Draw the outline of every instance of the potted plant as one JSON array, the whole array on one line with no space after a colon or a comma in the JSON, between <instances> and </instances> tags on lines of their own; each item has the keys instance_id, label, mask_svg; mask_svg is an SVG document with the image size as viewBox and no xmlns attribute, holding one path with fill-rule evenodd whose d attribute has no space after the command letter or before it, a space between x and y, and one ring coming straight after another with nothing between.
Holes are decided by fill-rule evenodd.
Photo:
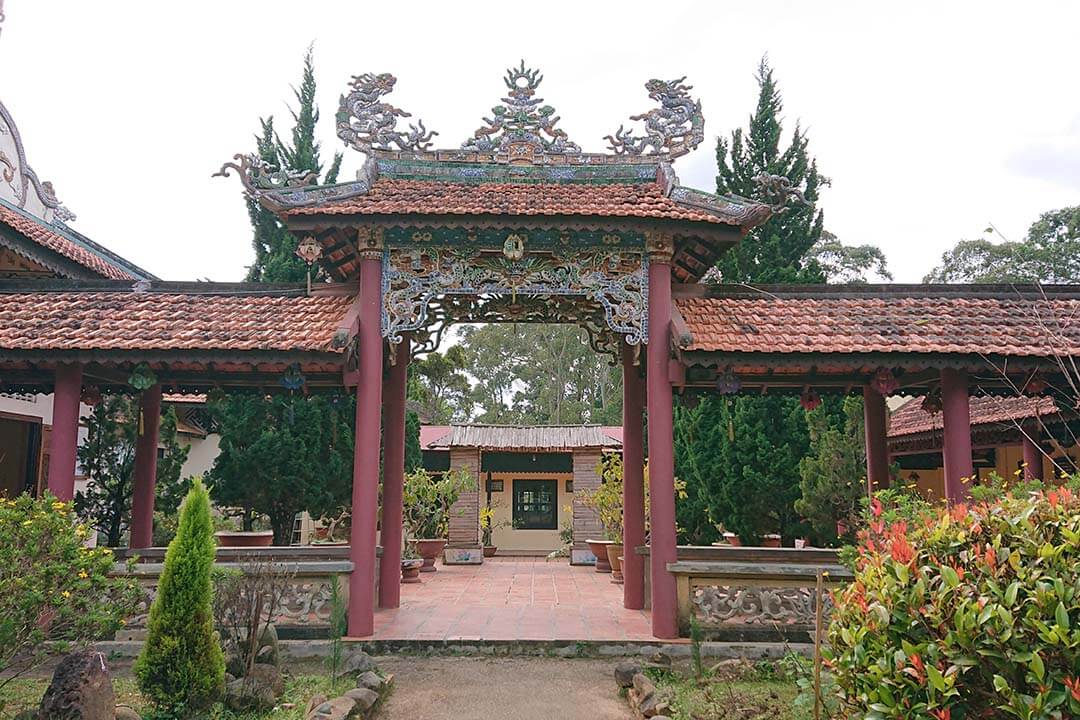
<instances>
[{"instance_id":1,"label":"potted plant","mask_svg":"<svg viewBox=\"0 0 1080 720\"><path fill-rule=\"evenodd\" d=\"M409 541L424 560L421 572L436 572L435 560L442 551L447 542L451 509L465 489L475 482L468 470L452 470L435 477L422 468L405 475L403 493L403 520L409 536Z\"/></svg>"},{"instance_id":2,"label":"potted plant","mask_svg":"<svg viewBox=\"0 0 1080 720\"><path fill-rule=\"evenodd\" d=\"M507 527L512 524L508 521L495 521L494 516L494 510L496 505L490 504L480 509L479 520L481 529L483 552L484 557L494 557L498 549L493 543L493 531L498 528Z\"/></svg>"},{"instance_id":3,"label":"potted plant","mask_svg":"<svg viewBox=\"0 0 1080 720\"><path fill-rule=\"evenodd\" d=\"M622 582L621 559L623 552L623 489L621 456L610 454L602 459L597 469L602 481L600 486L595 489L581 492L581 503L595 511L603 528L604 540L588 539L586 542L597 559L596 572L609 572L613 573L612 582Z\"/></svg>"},{"instance_id":4,"label":"potted plant","mask_svg":"<svg viewBox=\"0 0 1080 720\"><path fill-rule=\"evenodd\" d=\"M216 543L222 547L270 547L273 543L273 530L251 530L245 531L241 530L234 516L227 514L213 517Z\"/></svg>"},{"instance_id":5,"label":"potted plant","mask_svg":"<svg viewBox=\"0 0 1080 720\"><path fill-rule=\"evenodd\" d=\"M406 544L404 548L401 562L402 580L403 583L421 583L419 573L425 561L418 554L414 545L410 544Z\"/></svg>"}]
</instances>

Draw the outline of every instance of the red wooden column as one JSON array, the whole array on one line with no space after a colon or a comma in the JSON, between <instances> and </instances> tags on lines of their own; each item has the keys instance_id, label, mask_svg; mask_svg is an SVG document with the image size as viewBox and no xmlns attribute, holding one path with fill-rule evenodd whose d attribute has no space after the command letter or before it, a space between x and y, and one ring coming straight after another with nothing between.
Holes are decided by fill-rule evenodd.
<instances>
[{"instance_id":1,"label":"red wooden column","mask_svg":"<svg viewBox=\"0 0 1080 720\"><path fill-rule=\"evenodd\" d=\"M374 601L376 566L376 535L379 473L380 427L382 384L381 293L381 274L382 250L368 247L360 251L359 367L357 393L350 545L350 558L353 564L349 585L348 632L350 637L371 636L374 629Z\"/></svg>"},{"instance_id":2,"label":"red wooden column","mask_svg":"<svg viewBox=\"0 0 1080 720\"><path fill-rule=\"evenodd\" d=\"M652 597L651 608L653 636L666 639L678 637L676 579L666 568L677 559L674 483L673 424L672 390L668 370L670 356L671 290L671 265L672 247L670 238L658 235L649 238L648 316L647 387L651 546L650 576Z\"/></svg>"},{"instance_id":3,"label":"red wooden column","mask_svg":"<svg viewBox=\"0 0 1080 720\"><path fill-rule=\"evenodd\" d=\"M870 493L889 487L889 461L886 432L887 414L885 397L870 386L863 387L866 460L868 489Z\"/></svg>"},{"instance_id":4,"label":"red wooden column","mask_svg":"<svg viewBox=\"0 0 1080 720\"><path fill-rule=\"evenodd\" d=\"M1024 427L1022 445L1024 468L1024 478L1030 480L1042 480L1044 472L1043 454L1038 444L1039 430L1038 426Z\"/></svg>"},{"instance_id":5,"label":"red wooden column","mask_svg":"<svg viewBox=\"0 0 1080 720\"><path fill-rule=\"evenodd\" d=\"M159 383L143 391L140 401L140 415L135 454L134 482L132 504L132 520L129 541L129 548L146 548L152 546L152 535L159 432L160 422L162 390Z\"/></svg>"},{"instance_id":6,"label":"red wooden column","mask_svg":"<svg viewBox=\"0 0 1080 720\"><path fill-rule=\"evenodd\" d=\"M645 535L643 463L643 382L634 363L635 349L623 342L621 346L623 379L623 514L624 530L623 575L624 607L631 609L644 609L644 560L634 550L644 544Z\"/></svg>"},{"instance_id":7,"label":"red wooden column","mask_svg":"<svg viewBox=\"0 0 1080 720\"><path fill-rule=\"evenodd\" d=\"M954 369L946 368L941 370L941 386L943 421L943 456L946 499L950 502L961 502L967 497L967 487L964 481L974 476L972 450L968 382L967 373Z\"/></svg>"},{"instance_id":8,"label":"red wooden column","mask_svg":"<svg viewBox=\"0 0 1080 720\"><path fill-rule=\"evenodd\" d=\"M402 552L403 493L405 446L406 388L408 366L410 355L410 341L407 336L391 351L395 353L395 361L388 373L384 397L383 499L381 529L382 556L380 566L379 589L379 607L384 608L398 608L400 603L401 558Z\"/></svg>"},{"instance_id":9,"label":"red wooden column","mask_svg":"<svg viewBox=\"0 0 1080 720\"><path fill-rule=\"evenodd\" d=\"M49 492L61 501L71 501L74 496L74 484L78 437L80 404L82 389L82 366L78 364L62 364L56 368L54 385L52 426L49 444L50 452L47 485Z\"/></svg>"}]
</instances>

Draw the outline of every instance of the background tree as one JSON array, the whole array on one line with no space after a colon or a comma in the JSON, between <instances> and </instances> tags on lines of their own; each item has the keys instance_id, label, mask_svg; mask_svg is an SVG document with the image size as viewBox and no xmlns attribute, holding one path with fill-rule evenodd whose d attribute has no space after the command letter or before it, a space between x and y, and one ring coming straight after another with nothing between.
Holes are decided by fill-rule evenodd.
<instances>
[{"instance_id":1,"label":"background tree","mask_svg":"<svg viewBox=\"0 0 1080 720\"><path fill-rule=\"evenodd\" d=\"M822 405L806 414L810 432L810 451L799 463L801 497L795 503L795 510L809 522L814 543L818 545L834 545L838 539L838 522L845 524L853 533L856 528L861 500L866 497L866 454L865 449L863 403L861 398L850 396L841 400L826 396ZM834 411L837 404L841 405L840 412Z\"/></svg>"},{"instance_id":2,"label":"background tree","mask_svg":"<svg viewBox=\"0 0 1080 720\"><path fill-rule=\"evenodd\" d=\"M924 282L953 283L1080 283L1080 205L1043 213L1030 227L1024 239L1018 242L1010 241L994 243L989 238L998 231L992 226L986 229L986 238L961 241L952 249L943 254L941 263L924 278Z\"/></svg>"},{"instance_id":3,"label":"background tree","mask_svg":"<svg viewBox=\"0 0 1080 720\"><path fill-rule=\"evenodd\" d=\"M220 430L220 451L207 478L214 500L221 506L239 509L244 530L251 530L255 519L262 514L268 517L276 545L288 545L291 541L295 514L305 510L317 517L334 513L348 502L351 487L353 450L352 405L344 397L235 395L210 405L210 410Z\"/></svg>"},{"instance_id":4,"label":"background tree","mask_svg":"<svg viewBox=\"0 0 1080 720\"><path fill-rule=\"evenodd\" d=\"M290 543L294 514L306 510L315 515L330 512L347 503L351 481L354 398L343 393L333 396L311 397L304 395L273 397L236 394L211 402L211 411L221 435L221 451L207 479L216 503L240 509L244 530L250 530L257 515L268 515L276 544ZM276 133L272 117L261 120L261 132L256 138L258 156L276 167L290 171L307 171L322 175L322 183L335 183L342 156L337 154L324 174L316 135L319 112L315 103L316 85L312 52L309 48L304 58L301 84L294 92L297 108L291 112L294 124L287 143ZM246 279L258 282L300 282L306 279L308 268L295 254L298 241L274 215L250 198L245 198L254 233L255 260Z\"/></svg>"},{"instance_id":5,"label":"background tree","mask_svg":"<svg viewBox=\"0 0 1080 720\"><path fill-rule=\"evenodd\" d=\"M468 420L470 414L468 397L471 391L469 380L464 370L467 364L465 353L460 345L452 345L443 353L432 351L422 359L411 363L409 369L410 380L409 397L419 404L419 413L425 422L432 424L447 424L451 422Z\"/></svg>"},{"instance_id":6,"label":"background tree","mask_svg":"<svg viewBox=\"0 0 1080 720\"><path fill-rule=\"evenodd\" d=\"M75 507L78 515L103 536L106 546L118 547L130 525L134 478L135 448L139 424L139 401L134 395L105 395L93 408L86 420L87 436L78 449L79 463L90 481L86 489L75 496ZM185 484L180 482L181 469L188 455L188 448L180 446L177 441L175 409L164 407L159 428L159 445L163 451L157 460L155 509L160 502L166 509Z\"/></svg>"},{"instance_id":7,"label":"background tree","mask_svg":"<svg viewBox=\"0 0 1080 720\"><path fill-rule=\"evenodd\" d=\"M409 410L406 415L405 432L405 458L404 465L405 473L410 473L423 467L423 458L420 437L421 419L415 411Z\"/></svg>"},{"instance_id":8,"label":"background tree","mask_svg":"<svg viewBox=\"0 0 1080 720\"><path fill-rule=\"evenodd\" d=\"M829 283L844 284L867 283L871 273L882 279L891 281L893 277L887 266L887 260L882 250L876 246L867 244L857 246L845 245L833 234L826 230L810 250L808 256L824 273Z\"/></svg>"}]
</instances>

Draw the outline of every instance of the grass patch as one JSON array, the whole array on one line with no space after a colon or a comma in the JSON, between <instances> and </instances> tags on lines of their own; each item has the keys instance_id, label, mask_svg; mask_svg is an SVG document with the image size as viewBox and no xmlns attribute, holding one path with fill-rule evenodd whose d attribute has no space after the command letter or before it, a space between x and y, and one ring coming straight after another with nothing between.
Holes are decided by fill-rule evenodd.
<instances>
[{"instance_id":1,"label":"grass patch","mask_svg":"<svg viewBox=\"0 0 1080 720\"><path fill-rule=\"evenodd\" d=\"M721 664L706 670L700 679L687 669L650 669L647 673L655 683L661 696L670 704L670 716L676 720L704 720L714 718L729 720L809 720L813 715L798 707L795 701L799 691L795 681L770 664L754 663Z\"/></svg>"},{"instance_id":2,"label":"grass patch","mask_svg":"<svg viewBox=\"0 0 1080 720\"><path fill-rule=\"evenodd\" d=\"M320 673L315 667L295 675L285 674L285 691L276 709L262 713L235 713L219 705L213 708L209 717L213 720L263 720L270 717L276 720L303 720L305 707L313 694L320 693L330 696L337 695L354 686L353 678L349 676L339 679L335 692L331 692L329 679L325 672ZM9 682L0 694L1 717L10 717L22 710L36 708L49 684L50 678L21 678ZM117 699L117 704L130 706L140 713L148 713L151 709L139 692L134 678L126 673L113 675L113 684ZM294 704L292 708L281 707L289 703Z\"/></svg>"}]
</instances>

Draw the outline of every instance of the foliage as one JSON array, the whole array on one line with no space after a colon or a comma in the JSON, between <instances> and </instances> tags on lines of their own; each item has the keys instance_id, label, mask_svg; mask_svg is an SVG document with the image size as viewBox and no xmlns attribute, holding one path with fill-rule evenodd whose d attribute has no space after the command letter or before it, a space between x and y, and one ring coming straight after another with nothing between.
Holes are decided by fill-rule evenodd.
<instances>
[{"instance_id":1,"label":"foliage","mask_svg":"<svg viewBox=\"0 0 1080 720\"><path fill-rule=\"evenodd\" d=\"M47 494L37 500L24 493L12 499L0 498L0 665L0 688L16 677L41 665L50 655L106 637L122 625L125 617L133 615L143 595L134 581L108 577L115 563L109 548L87 548L85 542L90 530L79 523L70 506Z\"/></svg>"},{"instance_id":2,"label":"foliage","mask_svg":"<svg viewBox=\"0 0 1080 720\"><path fill-rule=\"evenodd\" d=\"M411 539L440 539L448 537L451 508L465 490L476 487L476 479L468 470L464 469L447 471L439 475L433 475L421 468L405 475L403 493L403 521Z\"/></svg>"},{"instance_id":3,"label":"foliage","mask_svg":"<svg viewBox=\"0 0 1080 720\"><path fill-rule=\"evenodd\" d=\"M990 473L988 478L970 487L969 492L972 500L976 502L992 502L1000 499L1009 493L1019 496L1025 496L1034 492L1054 489L1059 486L1068 487L1072 492L1080 493L1080 474L1062 476L1059 481L1023 478L1023 469L1019 469L1013 473L1013 477L1007 479L994 472Z\"/></svg>"},{"instance_id":4,"label":"foliage","mask_svg":"<svg viewBox=\"0 0 1080 720\"><path fill-rule=\"evenodd\" d=\"M238 569L215 574L214 580L213 607L215 623L223 634L222 642L231 667L236 657L236 669L242 669L242 676L247 676L255 663L261 640L268 633L276 612L289 589L293 575L285 564L273 562L260 555L241 558Z\"/></svg>"},{"instance_id":5,"label":"foliage","mask_svg":"<svg viewBox=\"0 0 1080 720\"><path fill-rule=\"evenodd\" d=\"M86 420L87 436L78 449L79 463L90 481L86 490L76 494L75 507L80 517L102 534L107 546L118 547L130 525L134 478L135 449L140 421L138 397L130 395L106 395L93 408ZM181 469L188 455L188 448L180 446L177 441L175 409L168 407L162 411L158 439L164 450L157 462L155 494L155 506L166 512L175 508L171 501L180 486Z\"/></svg>"},{"instance_id":6,"label":"foliage","mask_svg":"<svg viewBox=\"0 0 1080 720\"><path fill-rule=\"evenodd\" d=\"M220 451L207 478L215 502L220 506L238 509L245 530L251 530L257 515L268 515L276 545L290 544L295 514L305 510L317 517L331 514L350 501L353 455L353 400L340 396L281 396L267 397L245 394L234 394L209 403L209 410L220 428Z\"/></svg>"},{"instance_id":7,"label":"foliage","mask_svg":"<svg viewBox=\"0 0 1080 720\"><path fill-rule=\"evenodd\" d=\"M875 502L871 513L876 517L862 540L855 581L837 595L829 633L831 648L828 653L846 711L857 716L888 717L980 718L985 717L1050 718L1075 717L1080 708L1080 496L1063 487L1022 497L1007 495L998 502L946 507L912 525L902 521L886 523L884 508Z\"/></svg>"},{"instance_id":8,"label":"foliage","mask_svg":"<svg viewBox=\"0 0 1080 720\"><path fill-rule=\"evenodd\" d=\"M810 438L810 451L799 463L801 497L795 501L795 510L810 524L815 544L834 545L839 539L837 532L837 523L841 522L852 530L856 529L861 499L866 496L866 456L865 449L863 403L861 398L847 397L842 400L842 413L830 412L834 399L828 398L819 406L806 414Z\"/></svg>"},{"instance_id":9,"label":"foliage","mask_svg":"<svg viewBox=\"0 0 1080 720\"><path fill-rule=\"evenodd\" d=\"M728 661L703 669L702 676L670 669L647 668L645 672L656 685L659 697L670 705L670 710L664 714L681 719L729 718L733 720L809 720L813 714L795 705L796 685L791 679L779 674L770 667L743 662L739 663Z\"/></svg>"},{"instance_id":10,"label":"foliage","mask_svg":"<svg viewBox=\"0 0 1080 720\"><path fill-rule=\"evenodd\" d=\"M704 544L717 539L717 523L737 534L745 545L758 545L765 534L779 533L787 543L804 530L793 504L800 495L799 461L808 453L810 442L804 412L797 399L780 396L728 398L704 398L695 408L677 407L675 428L676 473L686 481L688 501L677 508L677 517L683 539Z\"/></svg>"},{"instance_id":11,"label":"foliage","mask_svg":"<svg viewBox=\"0 0 1080 720\"><path fill-rule=\"evenodd\" d=\"M601 479L601 484L595 489L580 490L577 494L582 505L595 511L604 529L605 539L622 544L624 527L623 514L624 505L623 500L623 467L621 455L614 453L605 453L597 467L597 471Z\"/></svg>"},{"instance_id":12,"label":"foliage","mask_svg":"<svg viewBox=\"0 0 1080 720\"><path fill-rule=\"evenodd\" d=\"M1080 283L1080 205L1043 213L1030 227L1024 240L995 243L989 239L997 230L991 226L987 228L985 237L973 240L963 240L942 256L941 263L924 278L924 282L955 283L1020 283L1028 282L1065 283Z\"/></svg>"},{"instance_id":13,"label":"foliage","mask_svg":"<svg viewBox=\"0 0 1080 720\"><path fill-rule=\"evenodd\" d=\"M512 525L511 521L495 521L494 516L497 503L490 503L480 508L479 513L479 521L482 537L482 545L490 548L493 544L493 534L494 530Z\"/></svg>"},{"instance_id":14,"label":"foliage","mask_svg":"<svg viewBox=\"0 0 1080 720\"><path fill-rule=\"evenodd\" d=\"M469 372L477 381L469 400L469 415L476 408L480 414L474 420L484 423L551 424L575 424L586 423L613 424L621 422L621 370L591 348L585 331L573 325L559 324L494 324L461 328L461 344Z\"/></svg>"},{"instance_id":15,"label":"foliage","mask_svg":"<svg viewBox=\"0 0 1080 720\"><path fill-rule=\"evenodd\" d=\"M310 47L305 55L300 89L293 91L299 108L292 112L294 122L290 144L283 143L275 130L272 117L260 120L260 134L256 136L256 152L260 159L279 169L287 171L309 171L321 175L323 169L320 159L320 145L314 138L320 114L315 103L316 86L312 51ZM244 197L253 230L254 263L250 266L246 280L256 282L303 282L307 276L308 266L294 254L299 243L275 214L264 208L252 197ZM323 178L324 184L332 184L336 182L342 156L338 153Z\"/></svg>"},{"instance_id":16,"label":"foliage","mask_svg":"<svg viewBox=\"0 0 1080 720\"><path fill-rule=\"evenodd\" d=\"M830 283L845 284L867 283L867 273L872 273L885 280L892 280L893 277L887 266L887 260L882 250L876 246L867 244L856 246L845 245L833 234L825 230L818 241L810 249L807 256L809 260L820 268Z\"/></svg>"},{"instance_id":17,"label":"foliage","mask_svg":"<svg viewBox=\"0 0 1080 720\"><path fill-rule=\"evenodd\" d=\"M404 470L407 474L423 466L423 456L420 438L421 420L416 412L409 410L406 415L405 424L405 439Z\"/></svg>"},{"instance_id":18,"label":"foliage","mask_svg":"<svg viewBox=\"0 0 1080 720\"><path fill-rule=\"evenodd\" d=\"M814 711L816 697L820 697L823 713L822 718L840 718L840 698L833 673L824 667L820 671L820 691L815 688L814 662L796 653L788 653L780 662L786 676L795 682L799 692L792 704L792 708L809 718Z\"/></svg>"},{"instance_id":19,"label":"foliage","mask_svg":"<svg viewBox=\"0 0 1080 720\"><path fill-rule=\"evenodd\" d=\"M409 375L417 381L411 387L411 398L420 404L420 415L426 422L434 424L445 424L455 421L467 420L471 414L469 407L470 384L465 372L467 362L463 348L459 344L448 348L445 353L429 352L424 358L409 364Z\"/></svg>"},{"instance_id":20,"label":"foliage","mask_svg":"<svg viewBox=\"0 0 1080 720\"><path fill-rule=\"evenodd\" d=\"M168 547L156 595L150 609L147 622L147 638L133 669L142 692L161 713L175 717L192 717L208 709L224 687L224 657L214 629L212 570L215 551L209 496L201 481L196 479L181 508L178 533Z\"/></svg>"}]
</instances>

